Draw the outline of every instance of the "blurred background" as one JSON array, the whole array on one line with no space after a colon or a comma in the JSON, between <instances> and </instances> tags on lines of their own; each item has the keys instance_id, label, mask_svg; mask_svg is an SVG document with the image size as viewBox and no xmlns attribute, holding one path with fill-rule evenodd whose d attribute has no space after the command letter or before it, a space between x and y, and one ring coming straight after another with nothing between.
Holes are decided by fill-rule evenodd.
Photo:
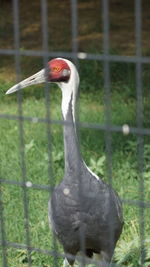
<instances>
[{"instance_id":1,"label":"blurred background","mask_svg":"<svg viewBox=\"0 0 150 267\"><path fill-rule=\"evenodd\" d=\"M1 248L0 266L4 266L2 255L7 257L7 265L11 267L28 267L28 251L20 244L26 244L27 240L24 220L25 216L25 205L27 205L29 226L30 243L32 247L62 253L62 248L55 241L48 227L47 210L47 204L50 193L46 190L29 188L25 189L19 185L24 174L26 180L38 185L47 186L59 183L63 176L64 161L62 127L59 123L61 119L61 91L54 85L50 86L49 95L43 85L33 86L23 91L23 97L18 101L17 94L5 96L5 92L20 79L25 78L43 68L43 61L42 52L44 46L43 39L42 1L37 0L25 1L0 0L0 157L1 203L3 207L1 211L1 241L7 240L9 244L7 249ZM63 57L67 51L71 53L75 44L78 51L95 56L95 60L81 59L77 60L80 77L80 97L78 113L79 121L101 126L105 124L106 120L107 103L109 103L111 125L121 126L125 124L136 130L139 120L138 113L141 119L141 126L150 132L150 64L142 63L141 78L141 96L137 88L137 68L134 62L115 61L109 63L110 77L110 92L108 97L104 85L104 72L103 63L96 56L104 53L103 14L102 0L83 0L73 1L65 0L59 1L47 0L47 27L48 51ZM130 267L150 267L150 166L150 134L140 136L132 133L125 135L121 132L113 131L111 135L111 161L109 165L111 169L113 186L123 200L124 217L125 223L123 232L117 245L113 261L117 266ZM109 0L109 51L111 55L135 57L137 49L135 27L135 6L138 1L128 0ZM80 140L83 157L90 168L107 182L109 181L106 147L106 134L104 130L80 127ZM141 4L141 32L142 56L150 61L150 51L149 47L150 37L149 31L150 27L150 4L149 0L143 0ZM34 248L31 252L32 267L45 267L62 266L62 257L58 257L58 265L54 256L37 252ZM14 11L15 2L18 8L19 30L18 46L22 53L36 51L39 55L18 56L19 64L19 74L13 52L16 47L14 25L16 17ZM73 40L73 36L74 14L77 14L77 36ZM49 126L45 122L48 112L52 121L58 122ZM18 117L20 111L24 118L21 131ZM27 204L25 204L24 189L26 192ZM140 140L142 149L138 149ZM140 201L145 204L139 206ZM109 96L109 102L105 101ZM139 167L142 161L142 168Z\"/></svg>"}]
</instances>

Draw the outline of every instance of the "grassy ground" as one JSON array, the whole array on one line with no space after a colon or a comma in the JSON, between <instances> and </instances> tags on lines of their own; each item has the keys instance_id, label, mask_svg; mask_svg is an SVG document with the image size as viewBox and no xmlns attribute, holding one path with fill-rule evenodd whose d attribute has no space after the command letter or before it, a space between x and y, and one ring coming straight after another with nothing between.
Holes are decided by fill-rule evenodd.
<instances>
[{"instance_id":1,"label":"grassy ground","mask_svg":"<svg viewBox=\"0 0 150 267\"><path fill-rule=\"evenodd\" d=\"M23 125L24 129L25 155L26 172L27 180L37 184L48 185L50 180L58 183L63 177L63 148L62 125L51 125L51 135L52 145L51 147L53 176L49 177L48 172L48 152L47 125L43 123L25 121ZM141 198L139 185L140 177L138 172L137 157L137 140L136 136L132 135L125 136L121 133L112 133L112 156L113 186L117 191L122 199L127 200L138 200ZM21 160L20 156L19 129L19 124L17 120L1 119L0 138L0 168L1 178L10 180L21 181L22 174L20 166ZM116 250L114 261L123 265L121 266L140 266L140 211L139 207L125 203L123 206L125 223L124 229ZM131 126L136 126L136 104L134 83L134 79L127 78L126 84L122 79L125 69L121 72L122 67L116 66L112 66L115 70L115 75L112 75L112 122L117 125L121 125L127 123ZM44 191L28 188L27 192L29 200L29 221L31 245L42 249L54 249L54 244L52 236L49 230L47 216L47 204L49 197L49 193ZM4 205L4 211L6 238L11 242L25 243L26 239L24 227L24 217L23 192L20 187L13 185L7 185L3 184L2 189ZM98 130L81 128L80 133L82 153L87 164L98 174L102 174L106 181L105 133ZM80 121L104 124L104 103L103 105L104 93L102 89L94 91L101 84L96 84L94 89L92 83L89 84L89 76L85 79L82 79L81 86L79 114ZM44 118L46 114L44 91L42 86L26 88L22 103L23 115ZM17 100L16 95L8 96L3 94L12 84L11 78L8 82L1 80L1 89L0 114L18 114ZM27 266L27 254L26 250L8 248L8 266L13 267L23 267ZM144 145L145 168L144 172L145 192L145 201L150 200L150 173L149 154L150 148L149 141L149 137L144 137ZM51 87L50 102L50 108L51 118L55 120L61 119L60 105L61 101L61 95L59 89L55 87ZM33 252L32 257L33 267L43 266L48 267L53 266L53 257ZM145 224L146 252L149 252L149 241L148 236L150 235L149 218L150 214L149 209L145 209L144 216ZM145 127L149 127L149 102L147 89L145 85L144 104L145 119L144 121ZM86 69L86 64L81 63L80 67L81 79L84 73L91 73L90 69ZM101 66L92 67L94 68L101 73ZM117 70L120 75L120 81L116 80ZM149 257L147 253L147 263L146 267L150 266ZM91 79L94 83L95 76L91 75ZM59 258L59 267L63 261ZM62 248L58 245L59 252ZM146 76L146 69L143 74Z\"/></svg>"}]
</instances>

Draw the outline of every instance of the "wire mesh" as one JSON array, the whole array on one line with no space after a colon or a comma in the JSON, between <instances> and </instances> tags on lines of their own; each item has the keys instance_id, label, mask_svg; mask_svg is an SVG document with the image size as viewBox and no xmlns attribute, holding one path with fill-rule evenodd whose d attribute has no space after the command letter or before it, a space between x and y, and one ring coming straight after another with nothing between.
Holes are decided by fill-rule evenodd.
<instances>
[{"instance_id":1,"label":"wire mesh","mask_svg":"<svg viewBox=\"0 0 150 267\"><path fill-rule=\"evenodd\" d=\"M104 83L104 89L105 123L104 125L96 123L84 122L77 121L77 129L85 128L96 129L105 132L106 161L108 182L112 185L112 180L113 176L112 169L112 134L116 132L122 133L126 130L125 125L113 125L111 118L111 90L110 63L115 62L134 63L136 67L137 110L137 127L129 127L127 124L127 130L129 134L133 134L137 136L137 163L139 175L139 200L122 199L122 202L131 206L136 206L139 210L140 248L141 246L141 267L144 267L145 257L145 228L144 217L145 209L150 209L150 202L145 202L145 193L143 171L144 173L144 136L150 136L150 129L143 126L143 100L142 77L142 64L150 64L150 57L142 57L141 31L142 27L141 23L142 19L141 0L135 0L135 30L136 56L127 56L113 55L110 53L109 26L109 0L102 0L103 41L103 53L98 54L79 52L78 41L78 1L74 0L70 0L71 12L72 52L63 51L57 52L50 51L48 43L48 9L46 0L41 0L42 44L42 50L20 50L19 15L19 0L13 0L13 14L14 36L14 49L0 49L0 55L14 56L16 72L17 82L20 80L21 70L21 56L29 57L30 56L40 56L43 60L43 66L46 66L49 57L63 57L72 59L78 65L78 60L96 60L103 63ZM14 176L11 181L5 177L1 177L0 182L1 185L6 184L10 186L14 185L22 189L22 197L24 213L25 244L12 242L7 239L5 227L5 218L3 212L5 209L5 204L3 200L2 186L0 193L0 216L1 242L3 262L3 267L9 267L7 251L9 248L20 249L27 249L28 253L28 258L27 263L29 267L32 266L31 252L37 252L41 254L50 255L53 259L53 266L59 266L58 259L65 257L64 253L60 253L57 247L55 236L52 237L53 246L53 250L46 250L31 246L30 229L29 202L28 190L36 190L52 192L55 184L55 178L53 174L52 163L52 152L51 127L55 125L63 126L65 123L69 127L71 122L65 122L61 120L51 120L51 100L50 98L51 90L46 82L45 87L45 106L46 114L45 118L24 116L22 105L23 96L22 91L18 91L18 115L0 114L0 119L5 119L18 122L19 128L20 158L20 162L22 174L22 181L17 181ZM49 181L48 185L37 184L27 181L25 155L24 132L24 124L27 120L32 123L37 122L41 124L46 125L47 137L48 165L48 175ZM81 247L84 252L85 241L83 232L81 232ZM83 266L85 266L84 258L77 256ZM110 239L113 243L113 239L110 222ZM93 260L93 264L98 263Z\"/></svg>"}]
</instances>

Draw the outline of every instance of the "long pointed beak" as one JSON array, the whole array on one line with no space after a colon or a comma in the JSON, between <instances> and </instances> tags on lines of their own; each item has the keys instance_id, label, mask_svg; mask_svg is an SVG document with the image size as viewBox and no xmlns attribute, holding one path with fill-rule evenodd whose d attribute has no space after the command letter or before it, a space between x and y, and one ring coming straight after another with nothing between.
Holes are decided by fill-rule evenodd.
<instances>
[{"instance_id":1,"label":"long pointed beak","mask_svg":"<svg viewBox=\"0 0 150 267\"><path fill-rule=\"evenodd\" d=\"M26 79L20 82L9 89L6 93L6 94L10 94L24 88L29 86L32 85L42 83L46 81L45 69L42 69L42 70L33 75Z\"/></svg>"}]
</instances>

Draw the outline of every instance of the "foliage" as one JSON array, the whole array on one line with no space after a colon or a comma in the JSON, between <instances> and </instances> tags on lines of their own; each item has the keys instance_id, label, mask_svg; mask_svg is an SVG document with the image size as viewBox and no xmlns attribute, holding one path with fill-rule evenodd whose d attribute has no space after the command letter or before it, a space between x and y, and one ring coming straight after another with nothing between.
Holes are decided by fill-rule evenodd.
<instances>
[{"instance_id":1,"label":"foliage","mask_svg":"<svg viewBox=\"0 0 150 267\"><path fill-rule=\"evenodd\" d=\"M93 158L90 158L90 166L89 166L91 170L99 175L99 176L104 175L104 163L106 159L105 155L101 156L96 162Z\"/></svg>"},{"instance_id":2,"label":"foliage","mask_svg":"<svg viewBox=\"0 0 150 267\"><path fill-rule=\"evenodd\" d=\"M134 236L132 240L130 241L126 240L122 240L119 245L116 249L115 257L114 257L117 263L117 264L121 264L122 267L126 266L130 267L134 267L135 266L140 267L141 265L141 253L139 236ZM145 241L144 260L144 267L150 267L150 239L146 239Z\"/></svg>"}]
</instances>

